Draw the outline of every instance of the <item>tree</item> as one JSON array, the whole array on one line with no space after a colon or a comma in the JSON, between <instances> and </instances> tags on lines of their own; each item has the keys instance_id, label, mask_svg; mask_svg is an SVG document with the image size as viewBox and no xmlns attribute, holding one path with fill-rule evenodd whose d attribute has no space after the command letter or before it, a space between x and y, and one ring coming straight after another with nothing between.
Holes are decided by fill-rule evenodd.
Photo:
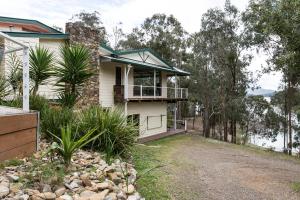
<instances>
[{"instance_id":1,"label":"tree","mask_svg":"<svg viewBox=\"0 0 300 200\"><path fill-rule=\"evenodd\" d=\"M200 32L194 35L191 43L194 55L194 59L196 59L198 64L194 63L196 70L200 70L204 73L200 77L202 81L197 78L197 87L207 87L201 90L202 94L200 98L204 108L204 114L203 118L204 122L204 135L209 138L210 132L210 125L215 126L217 119L220 127L223 123L223 133L219 131L225 141L228 141L228 122L230 126L229 130L231 135L231 142L236 143L236 124L241 122L242 118L241 114L245 106L244 99L246 95L246 90L250 82L249 73L245 70L251 60L251 56L247 55L244 50L246 50L246 46L244 45L245 39L239 29L240 19L240 15L237 9L231 5L229 1L226 1L224 10L218 9L210 9L202 17L202 24ZM200 68L200 63L202 63Z\"/></svg>"},{"instance_id":2,"label":"tree","mask_svg":"<svg viewBox=\"0 0 300 200\"><path fill-rule=\"evenodd\" d=\"M90 54L87 48L81 45L66 45L62 46L60 50L62 58L60 62L59 61L59 66L55 69L56 75L58 79L57 84L60 88L61 93L61 97L69 99L69 103L65 105L74 105L78 98L81 94L84 84L93 74L93 73L90 67Z\"/></svg>"},{"instance_id":3,"label":"tree","mask_svg":"<svg viewBox=\"0 0 300 200\"><path fill-rule=\"evenodd\" d=\"M87 11L83 11L79 13L74 15L71 20L75 23L78 23L84 26L94 29L98 30L100 35L104 38L106 34L106 31L101 20L100 13L96 11L95 11L91 13L85 12Z\"/></svg>"},{"instance_id":4,"label":"tree","mask_svg":"<svg viewBox=\"0 0 300 200\"><path fill-rule=\"evenodd\" d=\"M120 45L123 49L134 48L132 49L143 48L151 48L156 52L163 58L178 67L182 67L182 61L184 61L186 52L186 46L187 32L183 28L180 22L172 15L168 16L164 14L155 14L150 18L146 18L142 25L133 29L132 33L128 34L125 39L120 41Z\"/></svg>"},{"instance_id":5,"label":"tree","mask_svg":"<svg viewBox=\"0 0 300 200\"><path fill-rule=\"evenodd\" d=\"M247 141L250 134L260 134L264 132L266 126L265 125L265 119L266 115L265 114L266 112L270 107L269 103L265 100L263 96L248 96L245 100L245 112L243 112L243 120L241 124L240 123L243 134L244 139L243 143L244 145Z\"/></svg>"},{"instance_id":6,"label":"tree","mask_svg":"<svg viewBox=\"0 0 300 200\"><path fill-rule=\"evenodd\" d=\"M268 61L269 67L268 65L269 70L278 71L283 72L283 79L286 89L286 102L288 122L289 148L289 154L292 154L292 114L293 106L292 102L295 97L295 89L299 83L300 67L299 69L300 59L300 34L299 30L300 10L300 2L296 0L252 0L243 16L243 20L247 31L246 33L247 37L251 39L250 45L261 47L270 54L270 58Z\"/></svg>"},{"instance_id":7,"label":"tree","mask_svg":"<svg viewBox=\"0 0 300 200\"><path fill-rule=\"evenodd\" d=\"M46 48L39 46L34 49L32 47L30 50L30 57L29 61L30 65L30 77L32 84L33 82L32 95L36 95L37 92L40 85L45 84L46 80L51 76L54 65L54 56L52 52L51 52Z\"/></svg>"}]
</instances>

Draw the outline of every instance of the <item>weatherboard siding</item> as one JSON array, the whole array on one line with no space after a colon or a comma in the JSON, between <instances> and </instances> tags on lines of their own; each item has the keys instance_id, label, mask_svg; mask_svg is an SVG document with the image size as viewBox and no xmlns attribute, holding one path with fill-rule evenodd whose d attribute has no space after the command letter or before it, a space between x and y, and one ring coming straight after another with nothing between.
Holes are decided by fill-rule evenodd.
<instances>
[{"instance_id":1,"label":"weatherboard siding","mask_svg":"<svg viewBox=\"0 0 300 200\"><path fill-rule=\"evenodd\" d=\"M139 118L140 124L139 130L140 132L140 137L148 136L156 134L163 133L167 131L167 103L165 102L130 102L128 103L128 107L127 109L128 115L139 114L140 116L140 120Z\"/></svg>"}]
</instances>

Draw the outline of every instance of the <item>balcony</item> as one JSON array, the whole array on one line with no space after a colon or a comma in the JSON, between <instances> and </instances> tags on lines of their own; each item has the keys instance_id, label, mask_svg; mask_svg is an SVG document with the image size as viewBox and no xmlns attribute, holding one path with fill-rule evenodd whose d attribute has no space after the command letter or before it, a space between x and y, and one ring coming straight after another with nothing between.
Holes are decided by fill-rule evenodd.
<instances>
[{"instance_id":1,"label":"balcony","mask_svg":"<svg viewBox=\"0 0 300 200\"><path fill-rule=\"evenodd\" d=\"M188 88L182 88L160 87L151 86L139 85L128 85L128 101L166 101L171 102L180 101L184 101L188 99ZM114 88L114 98L116 103L124 102L126 98L125 97L125 89L123 85L115 85Z\"/></svg>"}]
</instances>

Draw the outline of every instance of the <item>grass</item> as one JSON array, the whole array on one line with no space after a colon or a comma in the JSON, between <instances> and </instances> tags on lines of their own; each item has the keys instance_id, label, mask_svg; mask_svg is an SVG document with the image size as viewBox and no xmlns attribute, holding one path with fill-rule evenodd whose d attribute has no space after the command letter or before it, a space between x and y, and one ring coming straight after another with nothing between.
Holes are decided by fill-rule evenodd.
<instances>
[{"instance_id":1,"label":"grass","mask_svg":"<svg viewBox=\"0 0 300 200\"><path fill-rule=\"evenodd\" d=\"M292 189L296 192L300 192L300 182L293 182L292 185Z\"/></svg>"},{"instance_id":2,"label":"grass","mask_svg":"<svg viewBox=\"0 0 300 200\"><path fill-rule=\"evenodd\" d=\"M14 166L18 166L24 163L24 162L23 160L15 159L10 159L12 160L8 160L0 163L0 169L4 169L5 167Z\"/></svg>"},{"instance_id":3,"label":"grass","mask_svg":"<svg viewBox=\"0 0 300 200\"><path fill-rule=\"evenodd\" d=\"M169 188L169 184L170 178L167 172L164 167L170 164L177 165L176 161L175 163L168 163L169 157L173 148L177 142L181 142L187 138L184 136L174 136L151 142L147 143L144 145L136 145L133 152L133 159L135 167L138 172L138 177L137 184L138 190L145 199L154 200L167 200L171 199L171 192Z\"/></svg>"}]
</instances>

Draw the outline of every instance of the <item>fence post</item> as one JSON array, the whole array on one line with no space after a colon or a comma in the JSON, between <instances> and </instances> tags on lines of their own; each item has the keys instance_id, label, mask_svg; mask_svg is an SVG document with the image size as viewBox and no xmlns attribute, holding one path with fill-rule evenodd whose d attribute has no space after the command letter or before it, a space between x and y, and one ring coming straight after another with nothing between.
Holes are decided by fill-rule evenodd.
<instances>
[{"instance_id":1,"label":"fence post","mask_svg":"<svg viewBox=\"0 0 300 200\"><path fill-rule=\"evenodd\" d=\"M184 120L185 129L184 129L186 133L187 131L187 120Z\"/></svg>"},{"instance_id":2,"label":"fence post","mask_svg":"<svg viewBox=\"0 0 300 200\"><path fill-rule=\"evenodd\" d=\"M140 96L142 99L143 91L142 93L143 88L142 84L141 86L140 84Z\"/></svg>"}]
</instances>

